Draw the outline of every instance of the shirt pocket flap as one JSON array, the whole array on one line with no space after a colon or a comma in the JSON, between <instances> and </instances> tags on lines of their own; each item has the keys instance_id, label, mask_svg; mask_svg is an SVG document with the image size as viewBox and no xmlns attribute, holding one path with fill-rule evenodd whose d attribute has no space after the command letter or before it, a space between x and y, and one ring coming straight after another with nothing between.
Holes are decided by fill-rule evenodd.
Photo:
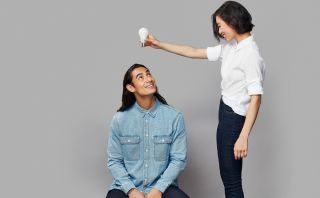
<instances>
[{"instance_id":1,"label":"shirt pocket flap","mask_svg":"<svg viewBox=\"0 0 320 198\"><path fill-rule=\"evenodd\" d=\"M120 143L123 144L138 144L140 141L140 137L138 136L124 136L120 137Z\"/></svg>"},{"instance_id":2,"label":"shirt pocket flap","mask_svg":"<svg viewBox=\"0 0 320 198\"><path fill-rule=\"evenodd\" d=\"M154 143L157 144L167 144L172 143L172 137L168 136L154 136Z\"/></svg>"}]
</instances>

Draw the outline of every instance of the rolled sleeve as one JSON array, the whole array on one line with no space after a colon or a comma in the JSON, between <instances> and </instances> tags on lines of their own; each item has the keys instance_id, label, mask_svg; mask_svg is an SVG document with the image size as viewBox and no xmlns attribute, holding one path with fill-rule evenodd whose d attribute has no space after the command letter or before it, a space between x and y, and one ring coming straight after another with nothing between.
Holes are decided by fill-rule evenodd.
<instances>
[{"instance_id":1,"label":"rolled sleeve","mask_svg":"<svg viewBox=\"0 0 320 198\"><path fill-rule=\"evenodd\" d=\"M262 95L263 93L263 89L262 82L258 81L257 82L253 82L247 86L248 94L251 95Z\"/></svg>"},{"instance_id":2,"label":"rolled sleeve","mask_svg":"<svg viewBox=\"0 0 320 198\"><path fill-rule=\"evenodd\" d=\"M263 82L265 74L265 64L262 58L256 53L251 53L246 59L246 64L244 64L244 69L245 75L246 85L248 92L249 95L262 94L263 94Z\"/></svg>"},{"instance_id":3,"label":"rolled sleeve","mask_svg":"<svg viewBox=\"0 0 320 198\"><path fill-rule=\"evenodd\" d=\"M222 45L218 45L214 47L208 47L207 50L207 57L209 61L217 61L221 56L222 49Z\"/></svg>"}]
</instances>

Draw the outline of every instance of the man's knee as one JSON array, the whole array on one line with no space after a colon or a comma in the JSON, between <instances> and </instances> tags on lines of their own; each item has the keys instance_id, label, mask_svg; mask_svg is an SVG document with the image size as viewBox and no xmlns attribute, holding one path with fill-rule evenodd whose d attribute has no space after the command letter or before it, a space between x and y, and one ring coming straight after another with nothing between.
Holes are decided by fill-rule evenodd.
<instances>
[{"instance_id":1,"label":"man's knee","mask_svg":"<svg viewBox=\"0 0 320 198\"><path fill-rule=\"evenodd\" d=\"M110 190L107 194L106 198L128 198L128 196L121 190L117 189L114 189Z\"/></svg>"},{"instance_id":2,"label":"man's knee","mask_svg":"<svg viewBox=\"0 0 320 198\"><path fill-rule=\"evenodd\" d=\"M184 192L182 190L175 186L169 186L165 192L164 193L163 198L189 198L189 196Z\"/></svg>"}]
</instances>

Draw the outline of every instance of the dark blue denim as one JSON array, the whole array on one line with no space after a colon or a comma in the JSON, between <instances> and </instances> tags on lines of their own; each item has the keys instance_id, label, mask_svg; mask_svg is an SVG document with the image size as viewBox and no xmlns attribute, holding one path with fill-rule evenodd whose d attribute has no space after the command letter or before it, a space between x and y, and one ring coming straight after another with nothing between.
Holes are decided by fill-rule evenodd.
<instances>
[{"instance_id":1,"label":"dark blue denim","mask_svg":"<svg viewBox=\"0 0 320 198\"><path fill-rule=\"evenodd\" d=\"M163 194L162 198L191 198L188 195L179 188L176 186L170 185L165 191ZM116 189L111 189L107 194L106 198L128 198L128 197L122 190Z\"/></svg>"},{"instance_id":2,"label":"dark blue denim","mask_svg":"<svg viewBox=\"0 0 320 198\"><path fill-rule=\"evenodd\" d=\"M234 145L239 136L245 121L245 117L241 115L236 114L229 106L223 103L221 98L219 109L219 123L217 129L217 135L216 133L218 155L219 161L220 173L225 189L225 194L226 198L243 198L244 196L242 186L242 180L241 176L242 168L242 160L235 160L234 155Z\"/></svg>"}]
</instances>

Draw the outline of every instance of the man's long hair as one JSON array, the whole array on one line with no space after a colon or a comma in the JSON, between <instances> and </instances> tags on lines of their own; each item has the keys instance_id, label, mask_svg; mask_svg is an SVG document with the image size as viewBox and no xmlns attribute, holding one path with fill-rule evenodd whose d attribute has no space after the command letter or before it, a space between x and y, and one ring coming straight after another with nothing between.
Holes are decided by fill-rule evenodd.
<instances>
[{"instance_id":1,"label":"man's long hair","mask_svg":"<svg viewBox=\"0 0 320 198\"><path fill-rule=\"evenodd\" d=\"M132 65L127 71L124 76L123 83L122 103L121 107L116 111L120 112L119 111L121 112L125 111L131 107L136 101L134 94L127 90L126 86L129 84L132 84L132 73L134 69L141 67L148 69L147 67L141 64L135 63L137 64ZM154 96L162 103L168 105L164 97L163 97L158 93L158 89L156 87L156 93L154 93Z\"/></svg>"}]
</instances>

